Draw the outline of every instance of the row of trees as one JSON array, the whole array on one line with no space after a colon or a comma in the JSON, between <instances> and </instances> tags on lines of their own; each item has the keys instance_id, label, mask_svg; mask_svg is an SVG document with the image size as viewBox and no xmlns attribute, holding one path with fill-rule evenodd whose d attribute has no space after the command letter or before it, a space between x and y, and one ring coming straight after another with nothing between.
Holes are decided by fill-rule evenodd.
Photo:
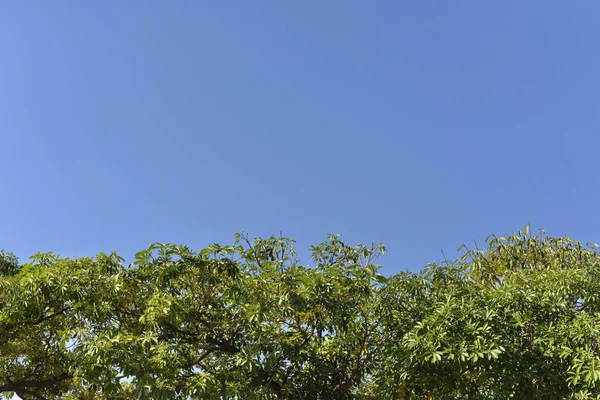
<instances>
[{"instance_id":1,"label":"row of trees","mask_svg":"<svg viewBox=\"0 0 600 400\"><path fill-rule=\"evenodd\" d=\"M301 266L290 238L251 239L239 234L233 246L212 245L198 252L182 246L156 244L137 254L133 264L126 266L118 254L72 259L39 253L23 266L9 252L0 255L0 397L18 396L23 399L250 399L565 398L600 398L600 255L595 246L584 246L570 239L532 235L526 230L509 237L490 237L486 250L463 250L459 260L430 265L418 273L403 272L390 278L379 275L376 260L384 250L383 246L345 245L337 235L312 248L313 267Z\"/></svg>"}]
</instances>

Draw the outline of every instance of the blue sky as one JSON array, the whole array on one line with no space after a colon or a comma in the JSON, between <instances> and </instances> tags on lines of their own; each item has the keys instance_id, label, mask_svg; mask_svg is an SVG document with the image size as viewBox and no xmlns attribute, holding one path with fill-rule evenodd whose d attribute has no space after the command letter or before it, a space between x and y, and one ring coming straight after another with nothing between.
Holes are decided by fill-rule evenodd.
<instances>
[{"instance_id":1,"label":"blue sky","mask_svg":"<svg viewBox=\"0 0 600 400\"><path fill-rule=\"evenodd\" d=\"M262 236L280 232L296 238L301 251L323 239L327 233L342 233L348 242L384 241L390 251L381 261L387 274L406 269L416 270L445 253L454 257L457 246L531 225L555 235L568 235L587 241L600 241L598 229L600 94L600 4L594 1L561 2L535 1L313 1L291 2L263 1L131 1L123 2L32 1L4 3L0 15L0 159L0 246L24 258L38 251L53 251L66 255L88 255L115 249L127 257L155 241L183 243L199 249L211 242L230 242L240 229Z\"/></svg>"}]
</instances>

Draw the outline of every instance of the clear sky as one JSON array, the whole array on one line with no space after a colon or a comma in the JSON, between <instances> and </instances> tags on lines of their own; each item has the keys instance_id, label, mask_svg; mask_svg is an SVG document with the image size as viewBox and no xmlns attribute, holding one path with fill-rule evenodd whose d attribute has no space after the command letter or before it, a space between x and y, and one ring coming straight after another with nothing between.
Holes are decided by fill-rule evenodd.
<instances>
[{"instance_id":1,"label":"clear sky","mask_svg":"<svg viewBox=\"0 0 600 400\"><path fill-rule=\"evenodd\" d=\"M568 235L587 241L598 241L600 115L600 4L596 1L165 1L4 1L0 15L0 246L24 258L38 251L54 251L71 257L115 249L127 257L155 241L183 243L198 249L212 242L231 242L236 231L245 230L256 236L280 232L296 238L302 251L331 233L341 233L350 242L384 241L390 252L381 260L387 274L406 269L416 270L445 253L454 257L457 246L531 225L555 235Z\"/></svg>"}]
</instances>

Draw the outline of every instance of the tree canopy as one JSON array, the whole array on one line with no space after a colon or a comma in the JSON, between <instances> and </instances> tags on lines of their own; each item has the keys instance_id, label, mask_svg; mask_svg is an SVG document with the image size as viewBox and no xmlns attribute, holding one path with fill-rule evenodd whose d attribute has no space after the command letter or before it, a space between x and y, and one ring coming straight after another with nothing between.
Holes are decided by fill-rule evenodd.
<instances>
[{"instance_id":1,"label":"tree canopy","mask_svg":"<svg viewBox=\"0 0 600 400\"><path fill-rule=\"evenodd\" d=\"M233 245L212 245L199 251L173 244L154 244L135 255L135 261L128 265L115 253L73 259L51 254L37 254L23 265L10 253L0 252L0 398L55 399L396 399L600 398L600 255L597 245L583 245L574 239L532 235L528 228L506 237L490 237L484 250L462 248L459 259L431 264L419 272L404 272L388 277L379 274L378 258L386 249L381 245L347 245L338 234L313 247L310 266L299 261L292 239L274 236L264 239L238 234Z\"/></svg>"}]
</instances>

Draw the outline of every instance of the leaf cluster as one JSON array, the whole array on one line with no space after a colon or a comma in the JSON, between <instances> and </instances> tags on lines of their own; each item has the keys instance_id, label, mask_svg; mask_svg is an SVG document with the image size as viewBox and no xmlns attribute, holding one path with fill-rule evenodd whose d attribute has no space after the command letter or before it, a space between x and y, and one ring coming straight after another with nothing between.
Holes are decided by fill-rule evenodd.
<instances>
[{"instance_id":1,"label":"leaf cluster","mask_svg":"<svg viewBox=\"0 0 600 400\"><path fill-rule=\"evenodd\" d=\"M507 237L489 237L485 250L463 248L459 259L429 266L417 273L403 272L387 278L379 273L378 257L386 251L380 244L348 246L337 234L312 247L312 266L300 264L292 239L274 236L264 239L237 234L233 245L214 244L197 252L185 246L157 243L138 253L130 266L115 253L88 258L69 259L50 254L38 254L22 266L11 253L0 252L0 398L45 399L395 399L600 398L600 256L596 245L584 245L571 239L532 235L527 228Z\"/></svg>"}]
</instances>

